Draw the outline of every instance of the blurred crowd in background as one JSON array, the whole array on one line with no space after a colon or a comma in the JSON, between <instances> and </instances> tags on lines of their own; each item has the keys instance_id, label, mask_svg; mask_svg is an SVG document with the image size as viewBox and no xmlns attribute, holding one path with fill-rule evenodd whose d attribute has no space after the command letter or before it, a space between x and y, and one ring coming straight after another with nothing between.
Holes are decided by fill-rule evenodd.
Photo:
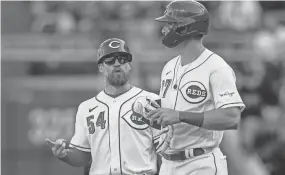
<instances>
[{"instance_id":1,"label":"blurred crowd in background","mask_svg":"<svg viewBox=\"0 0 285 175\"><path fill-rule=\"evenodd\" d=\"M102 86L96 64L96 49L101 42L107 38L114 37L126 40L135 58L133 68L132 82L142 88L158 93L160 72L165 62L175 54L161 45L161 25L155 22L154 18L162 14L165 6L169 2L150 2L140 1L136 2L92 1L85 2L69 1L47 1L5 2L1 1L1 6L2 64L1 68L2 78L2 121L6 126L2 126L2 152L6 163L18 162L16 169L7 169L14 166L7 166L6 172L14 172L9 174L21 174L26 171L31 175L44 174L64 174L55 171L63 170L65 166L57 162L53 164L45 161L45 165L40 163L46 156L50 156L48 161L55 162L48 152L43 153L43 139L47 137L55 138L72 136L73 119L78 104L82 101L95 95L101 90ZM285 1L202 1L211 14L211 26L209 34L204 40L207 47L221 55L233 68L236 74L238 88L247 107L243 113L239 134L243 151L249 155L254 154L258 155L266 170L272 175L285 175L285 169L285 104L285 74L284 69L285 49ZM36 171L29 169L37 160L40 168ZM39 149L37 155L32 160L30 152ZM25 164L23 156L31 162ZM70 175L77 171L65 171ZM15 151L18 147L21 151ZM61 167L55 168L55 164Z\"/></svg>"}]
</instances>

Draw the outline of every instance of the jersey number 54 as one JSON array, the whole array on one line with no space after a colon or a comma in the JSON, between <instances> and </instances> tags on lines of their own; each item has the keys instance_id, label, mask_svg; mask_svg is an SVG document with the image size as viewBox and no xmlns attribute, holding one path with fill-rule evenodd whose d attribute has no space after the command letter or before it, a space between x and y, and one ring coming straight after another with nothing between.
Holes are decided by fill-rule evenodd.
<instances>
[{"instance_id":1,"label":"jersey number 54","mask_svg":"<svg viewBox=\"0 0 285 175\"><path fill-rule=\"evenodd\" d=\"M96 127L100 127L101 125L101 129L105 129L106 120L104 118L105 111L101 111L99 115L96 122ZM92 116L89 116L85 119L87 119L87 125L89 130L89 134L94 134L95 132L95 125L93 121L92 120L94 119L94 115L90 115Z\"/></svg>"}]
</instances>

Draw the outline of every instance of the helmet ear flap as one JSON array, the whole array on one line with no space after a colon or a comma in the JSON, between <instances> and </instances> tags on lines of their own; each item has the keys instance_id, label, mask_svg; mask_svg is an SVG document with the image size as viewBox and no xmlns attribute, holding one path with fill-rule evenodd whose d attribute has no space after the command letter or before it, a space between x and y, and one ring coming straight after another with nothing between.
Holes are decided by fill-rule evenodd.
<instances>
[{"instance_id":1,"label":"helmet ear flap","mask_svg":"<svg viewBox=\"0 0 285 175\"><path fill-rule=\"evenodd\" d=\"M167 35L163 37L162 41L163 45L168 46L166 47L172 48L178 45L184 41L185 39L185 37L184 36L177 33L176 30L171 30Z\"/></svg>"},{"instance_id":2,"label":"helmet ear flap","mask_svg":"<svg viewBox=\"0 0 285 175\"><path fill-rule=\"evenodd\" d=\"M180 27L179 26L177 27L176 32L181 35L186 35L187 33L188 30L189 32L189 25L185 25Z\"/></svg>"}]
</instances>

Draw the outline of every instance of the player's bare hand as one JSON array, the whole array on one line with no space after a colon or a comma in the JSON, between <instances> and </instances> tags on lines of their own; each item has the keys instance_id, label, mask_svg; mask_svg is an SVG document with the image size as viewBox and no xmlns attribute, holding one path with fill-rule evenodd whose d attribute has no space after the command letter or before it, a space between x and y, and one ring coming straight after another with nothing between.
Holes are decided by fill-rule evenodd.
<instances>
[{"instance_id":1,"label":"player's bare hand","mask_svg":"<svg viewBox=\"0 0 285 175\"><path fill-rule=\"evenodd\" d=\"M179 114L179 112L171 109L164 108L160 108L151 111L147 114L147 118L151 119L150 120L150 125L153 125L154 121L157 121L157 123L162 125L162 127L164 127L168 125L172 125L176 123L180 123Z\"/></svg>"},{"instance_id":2,"label":"player's bare hand","mask_svg":"<svg viewBox=\"0 0 285 175\"><path fill-rule=\"evenodd\" d=\"M66 141L63 139L58 139L54 142L49 139L44 140L46 141L47 145L51 148L54 155L60 158L62 158L66 156L69 151L70 153L70 149L66 149L67 145Z\"/></svg>"}]
</instances>

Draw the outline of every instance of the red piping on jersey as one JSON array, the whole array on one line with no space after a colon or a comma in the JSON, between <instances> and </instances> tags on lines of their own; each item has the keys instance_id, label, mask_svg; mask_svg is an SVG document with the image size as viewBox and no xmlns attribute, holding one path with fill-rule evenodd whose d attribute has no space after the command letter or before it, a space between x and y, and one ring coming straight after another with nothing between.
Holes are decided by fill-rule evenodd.
<instances>
[{"instance_id":1,"label":"red piping on jersey","mask_svg":"<svg viewBox=\"0 0 285 175\"><path fill-rule=\"evenodd\" d=\"M171 84L173 84L174 83L175 73L177 74L178 71L177 66L177 64L179 60L179 57L176 61L175 68L174 66L174 76L173 76ZM177 77L175 83L176 85L177 82ZM177 71L175 71L176 70L177 68ZM180 55L180 57L181 57L181 56Z\"/></svg>"},{"instance_id":2,"label":"red piping on jersey","mask_svg":"<svg viewBox=\"0 0 285 175\"><path fill-rule=\"evenodd\" d=\"M111 148L110 141L111 143L110 134L110 130L109 125L110 127L109 120L109 106L105 103L99 100L98 99L96 95L95 99L99 102L103 104L107 107L108 115L107 114L108 118L108 128L109 142L109 149L111 152ZM111 168L110 166L110 170L111 172Z\"/></svg>"},{"instance_id":3,"label":"red piping on jersey","mask_svg":"<svg viewBox=\"0 0 285 175\"><path fill-rule=\"evenodd\" d=\"M228 105L241 104L245 104L242 102L234 102L236 103L231 103L225 104L219 107L220 108L224 107L224 106Z\"/></svg>"},{"instance_id":4,"label":"red piping on jersey","mask_svg":"<svg viewBox=\"0 0 285 175\"><path fill-rule=\"evenodd\" d=\"M142 90L135 95L130 98L123 103L122 104L120 107L119 111L118 126L119 130L118 134L119 138L119 150L120 164L120 169L121 175L123 175L122 172L122 164L121 166L122 161L121 158L122 160L121 153L121 149L120 145L121 147L120 140L120 115L122 106L128 101L140 94L140 93L144 91Z\"/></svg>"},{"instance_id":5,"label":"red piping on jersey","mask_svg":"<svg viewBox=\"0 0 285 175\"><path fill-rule=\"evenodd\" d=\"M84 147L70 143L69 144L75 147L81 148L84 149L89 149L90 151L91 148Z\"/></svg>"},{"instance_id":6,"label":"red piping on jersey","mask_svg":"<svg viewBox=\"0 0 285 175\"><path fill-rule=\"evenodd\" d=\"M215 174L216 175L217 175L217 173L218 169L217 171L216 159L214 153L212 153L214 159L215 171L216 169Z\"/></svg>"}]
</instances>

